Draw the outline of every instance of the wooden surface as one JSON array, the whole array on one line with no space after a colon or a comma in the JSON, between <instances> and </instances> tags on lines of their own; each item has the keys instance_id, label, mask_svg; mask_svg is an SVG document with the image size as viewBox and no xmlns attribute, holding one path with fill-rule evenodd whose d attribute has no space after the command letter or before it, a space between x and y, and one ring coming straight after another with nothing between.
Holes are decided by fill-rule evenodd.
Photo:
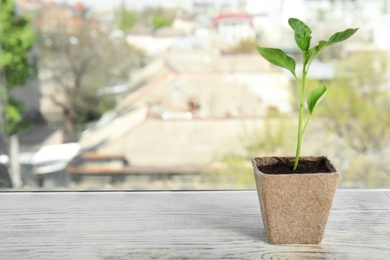
<instances>
[{"instance_id":1,"label":"wooden surface","mask_svg":"<svg viewBox=\"0 0 390 260\"><path fill-rule=\"evenodd\" d=\"M271 245L267 243L261 218L256 191L143 192L95 192L41 193L0 193L0 259L390 259L390 190L338 190L322 244L318 245Z\"/></svg>"}]
</instances>

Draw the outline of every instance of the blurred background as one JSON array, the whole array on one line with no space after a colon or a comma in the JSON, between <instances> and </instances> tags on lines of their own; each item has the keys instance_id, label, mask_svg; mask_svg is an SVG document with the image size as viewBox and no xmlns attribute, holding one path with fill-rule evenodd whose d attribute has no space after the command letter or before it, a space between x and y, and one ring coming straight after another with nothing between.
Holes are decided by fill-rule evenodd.
<instances>
[{"instance_id":1,"label":"blurred background","mask_svg":"<svg viewBox=\"0 0 390 260\"><path fill-rule=\"evenodd\" d=\"M294 156L300 92L288 72L272 66L256 52L256 45L282 49L301 63L302 58L294 40L294 34L287 22L288 18L295 17L305 21L313 30L312 46L347 28L361 28L350 40L325 50L313 63L309 75L309 90L324 82L328 87L327 96L315 112L303 140L302 155L327 155L342 174L340 188L390 188L390 67L390 0L224 0L96 1L0 0L0 189L13 191L48 190L159 190L248 189L255 188L250 157L275 155Z\"/></svg>"}]
</instances>

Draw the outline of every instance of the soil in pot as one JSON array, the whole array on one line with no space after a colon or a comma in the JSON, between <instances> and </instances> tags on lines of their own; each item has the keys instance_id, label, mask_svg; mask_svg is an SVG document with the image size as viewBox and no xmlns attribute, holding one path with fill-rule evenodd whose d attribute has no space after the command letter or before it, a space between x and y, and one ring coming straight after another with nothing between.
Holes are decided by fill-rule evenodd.
<instances>
[{"instance_id":1,"label":"soil in pot","mask_svg":"<svg viewBox=\"0 0 390 260\"><path fill-rule=\"evenodd\" d=\"M281 157L276 160L273 164L263 164L257 165L258 169L262 172L266 174L298 174L329 173L331 172L325 160L317 160L302 158L299 161L298 168L293 172L293 167L294 161L288 158Z\"/></svg>"}]
</instances>

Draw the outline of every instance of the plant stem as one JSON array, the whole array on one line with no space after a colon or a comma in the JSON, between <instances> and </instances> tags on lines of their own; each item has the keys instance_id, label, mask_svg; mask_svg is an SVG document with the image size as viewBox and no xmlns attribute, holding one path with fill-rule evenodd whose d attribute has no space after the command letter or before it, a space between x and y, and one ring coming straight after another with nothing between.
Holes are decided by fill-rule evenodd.
<instances>
[{"instance_id":1,"label":"plant stem","mask_svg":"<svg viewBox=\"0 0 390 260\"><path fill-rule=\"evenodd\" d=\"M302 138L303 133L302 128L304 113L304 105L306 93L306 86L307 64L308 63L304 62L303 66L302 75L302 85L300 99L299 115L298 130L297 146L295 160L293 170L294 171L297 169L300 155ZM303 55L303 60L305 61L305 52Z\"/></svg>"}]
</instances>

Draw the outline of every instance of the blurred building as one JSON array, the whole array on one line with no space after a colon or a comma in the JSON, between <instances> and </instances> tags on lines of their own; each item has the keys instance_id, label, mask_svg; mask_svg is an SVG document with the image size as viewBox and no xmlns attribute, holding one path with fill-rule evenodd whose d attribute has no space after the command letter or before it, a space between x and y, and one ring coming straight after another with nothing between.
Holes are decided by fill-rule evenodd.
<instances>
[{"instance_id":1,"label":"blurred building","mask_svg":"<svg viewBox=\"0 0 390 260\"><path fill-rule=\"evenodd\" d=\"M115 110L103 117L99 123L85 131L80 140L81 149L99 154L123 154L133 167L178 167L187 166L198 167L210 164L225 153L242 153L242 145L239 137L245 129L262 126L263 122L261 119L269 109L290 113L289 98L289 76L280 70L272 68L256 55L219 55L200 50L175 51L171 50L166 57L159 59L137 72L130 83L132 92L123 97Z\"/></svg>"},{"instance_id":2,"label":"blurred building","mask_svg":"<svg viewBox=\"0 0 390 260\"><path fill-rule=\"evenodd\" d=\"M33 0L17 0L17 6L19 11L29 13L33 18L34 26L37 31L44 32L50 32L55 30L60 27L66 26L66 29L70 32L77 30L82 22L82 21L86 19L88 13L88 9L81 3L79 2L75 4L69 4L65 2L59 3L53 1Z\"/></svg>"},{"instance_id":3,"label":"blurred building","mask_svg":"<svg viewBox=\"0 0 390 260\"><path fill-rule=\"evenodd\" d=\"M52 2L48 4L43 6L40 12L37 25L39 30L43 32L47 32L54 31L60 27L66 26L67 31L72 32L76 31L80 27L82 23L85 18L87 11L83 4L79 3L75 5L69 5L65 3L61 4L56 4Z\"/></svg>"},{"instance_id":4,"label":"blurred building","mask_svg":"<svg viewBox=\"0 0 390 260\"><path fill-rule=\"evenodd\" d=\"M223 13L217 16L213 20L212 25L216 35L219 40L230 45L238 44L240 41L249 39L254 40L256 37L256 32L253 25L252 18L249 14L244 13L232 12L227 13Z\"/></svg>"}]
</instances>

